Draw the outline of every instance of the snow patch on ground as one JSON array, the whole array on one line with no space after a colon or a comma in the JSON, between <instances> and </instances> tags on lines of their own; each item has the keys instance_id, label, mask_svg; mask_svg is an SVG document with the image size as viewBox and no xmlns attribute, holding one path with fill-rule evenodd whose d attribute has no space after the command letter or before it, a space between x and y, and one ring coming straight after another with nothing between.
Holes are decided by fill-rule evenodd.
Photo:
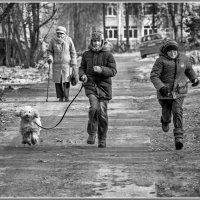
<instances>
[{"instance_id":1,"label":"snow patch on ground","mask_svg":"<svg viewBox=\"0 0 200 200\"><path fill-rule=\"evenodd\" d=\"M46 81L48 78L49 65L46 63L44 64L40 64L35 68L29 68L25 69L20 66L12 67L0 66L0 89L4 88L5 86L18 84L19 85L40 83ZM143 59L141 59L140 54L140 52L132 52L130 53L115 53L114 56L117 57L131 57L129 56L136 58L137 61L141 62L141 66L136 69L139 77L142 79L149 79L150 75L150 72L152 68L153 64L158 57L158 55L150 55ZM193 64L193 68L199 76L200 74L200 63ZM79 61L82 59L80 58L77 60ZM51 77L51 72L50 74L50 79Z\"/></svg>"},{"instance_id":2,"label":"snow patch on ground","mask_svg":"<svg viewBox=\"0 0 200 200\"><path fill-rule=\"evenodd\" d=\"M7 85L24 84L31 84L40 83L46 81L48 78L48 65L43 65L35 68L29 68L25 69L20 66L12 67L0 66L0 87L3 86Z\"/></svg>"}]
</instances>

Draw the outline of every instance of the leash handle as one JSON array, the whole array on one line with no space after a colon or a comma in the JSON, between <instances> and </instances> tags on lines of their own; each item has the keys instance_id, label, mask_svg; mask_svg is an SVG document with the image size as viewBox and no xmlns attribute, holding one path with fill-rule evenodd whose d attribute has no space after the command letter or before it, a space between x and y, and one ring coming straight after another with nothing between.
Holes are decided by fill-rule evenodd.
<instances>
[{"instance_id":1,"label":"leash handle","mask_svg":"<svg viewBox=\"0 0 200 200\"><path fill-rule=\"evenodd\" d=\"M83 87L83 83L80 89L73 99L72 100L65 110L64 114L63 115L59 121L55 126L51 127L45 127L41 126L35 122L34 123L39 127L43 129L49 130L54 128L58 126L61 122L65 116L66 113L73 102L79 94L81 91Z\"/></svg>"}]
</instances>

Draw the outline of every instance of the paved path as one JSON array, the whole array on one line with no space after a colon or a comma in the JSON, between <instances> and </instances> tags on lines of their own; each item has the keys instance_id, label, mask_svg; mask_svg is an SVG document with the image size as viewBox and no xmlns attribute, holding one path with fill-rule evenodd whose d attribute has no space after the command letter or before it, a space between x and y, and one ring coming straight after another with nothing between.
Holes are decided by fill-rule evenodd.
<instances>
[{"instance_id":1,"label":"paved path","mask_svg":"<svg viewBox=\"0 0 200 200\"><path fill-rule=\"evenodd\" d=\"M21 139L17 131L18 127L18 119L16 118L9 123L7 129L3 132L2 137L0 151L0 196L3 197L13 196L18 197L64 197L153 197L162 196L161 189L161 184L165 191L168 185L164 186L160 183L168 183L174 175L166 175L167 171L161 173L166 161L172 158L178 161L183 154L173 151L173 140L168 141L168 146L172 150L160 152L156 151L156 146L152 145L152 141L159 140L159 138L152 138L155 132L163 134L160 127L159 120L160 108L156 100L155 92L151 83L144 80L133 81L133 77L138 75L134 73L134 68L138 67L141 63L137 62L131 57L116 57L118 72L117 76L113 80L113 98L109 105L108 116L109 114L109 126L107 142L107 149L101 149L97 148L97 144L93 145L86 144L87 135L86 131L88 106L88 100L82 91L70 108L61 124L53 130L42 130L41 136L43 140L39 145L31 147L21 145ZM46 83L15 91L7 95L7 101L2 103L1 108L13 111L24 105L31 105L39 110L42 120L43 126L47 127L51 127L58 122L68 104L57 102L54 86L51 81L49 93L49 101L46 103ZM77 93L81 85L72 88L71 93L71 97ZM171 197L176 195L171 193Z\"/></svg>"}]
</instances>

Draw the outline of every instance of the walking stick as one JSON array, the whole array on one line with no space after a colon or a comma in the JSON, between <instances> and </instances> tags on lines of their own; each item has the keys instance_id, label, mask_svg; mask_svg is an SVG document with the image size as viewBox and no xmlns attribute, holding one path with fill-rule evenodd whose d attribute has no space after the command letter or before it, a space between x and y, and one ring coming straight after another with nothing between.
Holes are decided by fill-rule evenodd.
<instances>
[{"instance_id":1,"label":"walking stick","mask_svg":"<svg viewBox=\"0 0 200 200\"><path fill-rule=\"evenodd\" d=\"M46 102L48 102L48 94L49 86L50 72L50 65L52 64L49 63L48 77L47 90L47 95Z\"/></svg>"}]
</instances>

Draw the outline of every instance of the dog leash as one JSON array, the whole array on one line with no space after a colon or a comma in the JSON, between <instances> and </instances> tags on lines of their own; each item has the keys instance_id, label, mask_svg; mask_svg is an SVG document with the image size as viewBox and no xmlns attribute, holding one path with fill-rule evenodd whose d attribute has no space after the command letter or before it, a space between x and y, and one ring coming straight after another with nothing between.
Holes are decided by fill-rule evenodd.
<instances>
[{"instance_id":1,"label":"dog leash","mask_svg":"<svg viewBox=\"0 0 200 200\"><path fill-rule=\"evenodd\" d=\"M74 101L81 91L83 87L83 83L80 89L73 99L72 100L65 110L64 114L63 115L59 121L55 126L51 127L45 127L41 126L35 122L34 123L39 127L43 129L47 129L45 130L49 129L47 130L52 129L56 127L60 124L64 117L69 108Z\"/></svg>"}]
</instances>

